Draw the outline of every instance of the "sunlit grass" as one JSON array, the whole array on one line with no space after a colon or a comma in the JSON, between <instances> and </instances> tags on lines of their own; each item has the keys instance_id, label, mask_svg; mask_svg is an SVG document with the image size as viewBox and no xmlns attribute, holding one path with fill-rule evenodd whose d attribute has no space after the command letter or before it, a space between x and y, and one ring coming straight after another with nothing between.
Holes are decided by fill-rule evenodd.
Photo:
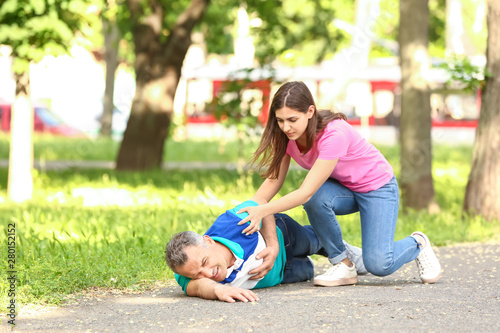
<instances>
[{"instance_id":1,"label":"sunlit grass","mask_svg":"<svg viewBox=\"0 0 500 333\"><path fill-rule=\"evenodd\" d=\"M204 232L220 213L253 195L262 181L257 174L239 173L233 170L201 170L185 171L179 170L140 172L119 172L112 170L82 170L72 169L61 171L34 172L35 191L32 202L24 204L13 204L6 201L7 169L0 169L0 232L5 234L8 223L16 223L16 268L18 275L17 304L40 303L58 304L67 295L90 287L138 289L152 285L157 281L168 281L173 275L166 267L163 257L164 246L172 234L185 230ZM493 239L500 233L500 225L477 218L462 217L461 208L469 171L472 147L434 147L434 181L437 199L442 213L433 215L423 212L411 212L400 215L395 238L401 239L417 229L428 233L433 243L439 246L465 242L485 241ZM218 155L217 143L171 143L169 156L178 156L177 160L236 161L235 145L227 143L225 155ZM361 243L359 215L340 216L344 238L357 246ZM298 170L292 170L280 194L286 194L300 185L306 173ZM379 147L394 168L399 173L399 147ZM295 208L288 213L300 222L307 224L307 218L302 208ZM117 144L108 142L114 148L98 148L102 155L84 155L89 158L106 159ZM49 148L59 143L53 141L45 151L58 151L54 159L65 159L61 153L71 145ZM3 303L7 298L7 281L4 274L0 280L0 293ZM4 255L0 260L5 268L8 259Z\"/></svg>"},{"instance_id":2,"label":"sunlit grass","mask_svg":"<svg viewBox=\"0 0 500 333\"><path fill-rule=\"evenodd\" d=\"M97 161L115 161L119 152L120 142L107 138L88 139L84 138L67 138L49 135L45 135L35 134L33 143L34 149L34 159L42 162L47 161L74 160ZM167 140L164 149L164 160L181 162L186 161L208 162L212 161L221 162L236 162L240 154L249 158L258 144L258 138L254 138L246 140L243 150L239 154L237 141L233 140L228 141L215 139L209 141L191 140L180 142L175 141L171 139ZM0 131L0 159L9 159L9 137L4 133Z\"/></svg>"}]
</instances>

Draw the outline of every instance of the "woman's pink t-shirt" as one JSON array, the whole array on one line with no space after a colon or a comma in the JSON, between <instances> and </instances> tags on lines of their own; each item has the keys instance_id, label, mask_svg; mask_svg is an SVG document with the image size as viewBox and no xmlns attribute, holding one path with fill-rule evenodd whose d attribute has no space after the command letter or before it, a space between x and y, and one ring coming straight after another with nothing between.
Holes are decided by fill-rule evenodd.
<instances>
[{"instance_id":1,"label":"woman's pink t-shirt","mask_svg":"<svg viewBox=\"0 0 500 333\"><path fill-rule=\"evenodd\" d=\"M364 193L378 189L390 181L394 175L393 169L383 155L370 143L363 138L352 126L342 119L337 119L329 123L322 133L317 136L315 143L309 152L302 154L297 147L296 141L290 140L287 147L287 153L300 165L309 171L317 159L326 160L332 160L339 159L330 177L337 180L352 191Z\"/></svg>"}]
</instances>

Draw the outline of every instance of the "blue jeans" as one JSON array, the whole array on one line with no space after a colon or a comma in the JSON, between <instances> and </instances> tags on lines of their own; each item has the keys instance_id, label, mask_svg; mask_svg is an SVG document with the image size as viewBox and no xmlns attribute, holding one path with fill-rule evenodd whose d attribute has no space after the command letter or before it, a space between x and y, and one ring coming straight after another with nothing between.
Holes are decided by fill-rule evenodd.
<instances>
[{"instance_id":1,"label":"blue jeans","mask_svg":"<svg viewBox=\"0 0 500 333\"><path fill-rule=\"evenodd\" d=\"M276 225L281 230L283 235L286 254L286 261L283 280L282 283L290 283L309 280L314 277L314 265L307 257L308 255L319 254L327 256L318 238L310 225L302 226L286 214L275 214Z\"/></svg>"},{"instance_id":2,"label":"blue jeans","mask_svg":"<svg viewBox=\"0 0 500 333\"><path fill-rule=\"evenodd\" d=\"M383 276L391 274L407 263L415 259L418 255L420 250L415 239L410 236L395 242L394 239L399 207L399 189L395 176L387 184L376 190L365 193L353 192L332 178L328 179L304 206L311 224L321 243L329 256L329 260L332 264L336 264L346 258L345 247L342 241L342 232L336 215L345 215L354 213L359 211L361 222L363 258L366 269L374 275Z\"/></svg>"}]
</instances>

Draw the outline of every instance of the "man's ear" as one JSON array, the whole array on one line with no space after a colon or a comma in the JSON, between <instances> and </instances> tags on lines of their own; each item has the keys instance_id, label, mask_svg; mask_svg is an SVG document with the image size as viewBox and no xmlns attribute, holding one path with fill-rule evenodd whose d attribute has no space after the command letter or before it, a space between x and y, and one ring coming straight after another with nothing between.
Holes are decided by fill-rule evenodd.
<instances>
[{"instance_id":1,"label":"man's ear","mask_svg":"<svg viewBox=\"0 0 500 333\"><path fill-rule=\"evenodd\" d=\"M209 236L208 235L204 235L203 238L205 242L209 245L211 245L216 242Z\"/></svg>"}]
</instances>

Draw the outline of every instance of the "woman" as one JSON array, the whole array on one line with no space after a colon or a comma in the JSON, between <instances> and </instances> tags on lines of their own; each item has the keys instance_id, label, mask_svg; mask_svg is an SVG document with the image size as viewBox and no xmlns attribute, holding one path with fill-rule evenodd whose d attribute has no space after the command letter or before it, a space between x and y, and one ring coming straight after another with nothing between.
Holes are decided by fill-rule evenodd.
<instances>
[{"instance_id":1,"label":"woman","mask_svg":"<svg viewBox=\"0 0 500 333\"><path fill-rule=\"evenodd\" d=\"M323 274L314 278L314 285L337 286L357 283L357 275L355 267L346 254L346 248L342 241L342 232L336 216L359 212L361 221L363 258L366 269L374 275L383 276L391 274L410 261L416 260L421 280L425 283L434 283L440 278L441 268L427 236L419 231L399 241L394 241L399 205L399 189L392 167L375 147L360 136L354 128L347 123L344 114L317 110L311 93L303 82L287 82L279 88L272 100L268 120L260 145L254 155L253 163L263 156L258 165L259 169L267 168L263 175L265 180L256 193L255 198L265 200L266 204L254 207L247 207L240 210L249 214L240 224L250 222L244 232L249 234L259 230L261 218L304 204L310 223L327 253L332 266ZM291 158L309 171L300 187L279 199L269 202L280 190L285 180Z\"/></svg>"}]
</instances>

